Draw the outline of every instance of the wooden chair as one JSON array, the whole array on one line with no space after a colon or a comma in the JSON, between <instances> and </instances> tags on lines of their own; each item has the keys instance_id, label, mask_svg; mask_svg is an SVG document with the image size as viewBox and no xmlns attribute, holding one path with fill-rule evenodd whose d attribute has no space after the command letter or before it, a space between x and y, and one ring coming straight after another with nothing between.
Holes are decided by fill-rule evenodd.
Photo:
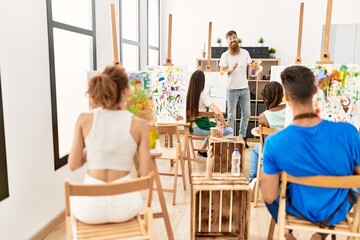
<instances>
[{"instance_id":1,"label":"wooden chair","mask_svg":"<svg viewBox=\"0 0 360 240\"><path fill-rule=\"evenodd\" d=\"M192 161L203 163L206 163L206 159L201 158L197 158L195 151L202 151L202 149L194 147L194 141L203 141L210 136L199 135L191 134L189 136L189 144L192 157L192 159L190 155L191 162ZM213 118L215 117L215 113L213 112L199 112L198 116L201 117L206 117ZM195 120L191 117L189 112L187 112L187 118L190 125L191 127L191 123Z\"/></svg>"},{"instance_id":2,"label":"wooden chair","mask_svg":"<svg viewBox=\"0 0 360 240\"><path fill-rule=\"evenodd\" d=\"M66 240L75 239L119 239L135 237L138 239L153 239L152 234L152 221L153 215L151 207L152 192L153 186L153 175L152 173L145 177L133 179L119 183L95 184L75 184L65 180L65 200L66 206L65 210L66 224ZM129 221L117 223L95 224L87 224L80 221L71 215L71 211L70 196L97 196L114 195L137 191L141 190L147 190L146 207L143 220L140 215L139 215ZM72 226L75 231L72 231Z\"/></svg>"},{"instance_id":3,"label":"wooden chair","mask_svg":"<svg viewBox=\"0 0 360 240\"><path fill-rule=\"evenodd\" d=\"M254 198L254 207L257 207L258 202L260 185L261 179L262 158L262 154L264 143L265 137L277 131L277 130L270 128L264 127L261 125L259 125L259 131L260 145L258 158L257 173L257 177L255 185Z\"/></svg>"},{"instance_id":4,"label":"wooden chair","mask_svg":"<svg viewBox=\"0 0 360 240\"><path fill-rule=\"evenodd\" d=\"M174 176L173 189L163 189L164 192L173 192L173 202L172 200L173 205L176 205L176 201L177 183L178 177L182 177L183 185L185 191L186 189L186 184L184 167L185 163L183 154L185 150L182 147L179 130L177 124L158 124L158 134L165 134L165 140L164 145L161 149L162 154L161 157L155 159L170 160L170 162L174 161L175 163L174 167L173 172L163 172L159 171L159 175L168 176ZM175 147L173 147L173 136L175 136ZM180 163L181 174L179 174L179 161Z\"/></svg>"},{"instance_id":5,"label":"wooden chair","mask_svg":"<svg viewBox=\"0 0 360 240\"><path fill-rule=\"evenodd\" d=\"M360 188L360 175L348 176L323 176L301 177L295 177L283 172L282 175L282 181L278 217L278 232L277 239L285 239L284 234L286 229L303 230L327 234L348 236L348 239L353 240L360 240L360 200L358 195L358 200L351 211L346 218L346 220L335 225L333 229L321 228L317 225L306 220L295 217L286 213L286 187L288 182L302 185L327 188Z\"/></svg>"}]
</instances>

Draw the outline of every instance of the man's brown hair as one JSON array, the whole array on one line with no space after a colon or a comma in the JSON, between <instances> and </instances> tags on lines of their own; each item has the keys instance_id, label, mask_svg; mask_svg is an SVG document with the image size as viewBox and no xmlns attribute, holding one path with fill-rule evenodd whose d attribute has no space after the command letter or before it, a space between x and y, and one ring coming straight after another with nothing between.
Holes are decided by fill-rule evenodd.
<instances>
[{"instance_id":1,"label":"man's brown hair","mask_svg":"<svg viewBox=\"0 0 360 240\"><path fill-rule=\"evenodd\" d=\"M237 33L233 30L231 30L227 32L226 34L226 38L227 40L229 36L235 34L237 37Z\"/></svg>"}]
</instances>

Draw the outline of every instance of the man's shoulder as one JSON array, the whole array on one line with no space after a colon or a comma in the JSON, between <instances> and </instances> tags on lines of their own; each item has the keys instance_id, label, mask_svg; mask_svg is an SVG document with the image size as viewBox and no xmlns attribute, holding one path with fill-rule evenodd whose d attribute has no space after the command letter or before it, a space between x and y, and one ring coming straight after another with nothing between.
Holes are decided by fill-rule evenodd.
<instances>
[{"instance_id":1,"label":"man's shoulder","mask_svg":"<svg viewBox=\"0 0 360 240\"><path fill-rule=\"evenodd\" d=\"M336 122L323 119L322 122L323 125L326 125L327 128L337 130L341 132L345 130L350 131L354 131L356 133L358 132L355 127L355 126L350 123L346 122Z\"/></svg>"},{"instance_id":2,"label":"man's shoulder","mask_svg":"<svg viewBox=\"0 0 360 240\"><path fill-rule=\"evenodd\" d=\"M241 52L249 54L248 50L247 50L243 48L239 48L241 49L240 54Z\"/></svg>"}]
</instances>

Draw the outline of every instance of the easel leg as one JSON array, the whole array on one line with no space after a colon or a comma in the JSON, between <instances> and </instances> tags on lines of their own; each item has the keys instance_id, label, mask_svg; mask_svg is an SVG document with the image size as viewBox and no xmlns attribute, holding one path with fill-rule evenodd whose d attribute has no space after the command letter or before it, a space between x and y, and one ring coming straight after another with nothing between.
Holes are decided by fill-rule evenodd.
<instances>
[{"instance_id":1,"label":"easel leg","mask_svg":"<svg viewBox=\"0 0 360 240\"><path fill-rule=\"evenodd\" d=\"M159 173L157 168L156 159L154 158L151 160L153 161L153 165L154 179L156 184L156 188L157 190L161 208L162 212L159 214L154 213L154 218L158 218L162 217L164 220L165 225L168 237L169 240L174 240L173 232L172 230L170 221L165 200L163 191L162 186L160 180Z\"/></svg>"}]
</instances>

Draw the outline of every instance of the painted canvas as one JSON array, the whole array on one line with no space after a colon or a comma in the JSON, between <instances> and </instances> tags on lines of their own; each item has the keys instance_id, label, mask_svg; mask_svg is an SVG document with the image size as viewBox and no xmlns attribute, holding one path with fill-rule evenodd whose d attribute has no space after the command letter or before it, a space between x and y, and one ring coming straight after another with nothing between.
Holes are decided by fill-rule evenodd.
<instances>
[{"instance_id":1,"label":"painted canvas","mask_svg":"<svg viewBox=\"0 0 360 240\"><path fill-rule=\"evenodd\" d=\"M358 130L360 127L360 65L356 64L344 64L340 65L326 64L318 64L314 65L304 65L313 71L315 78L315 85L317 86L318 90L313 99L314 110L321 118L337 122L348 122L354 125ZM272 73L277 73L272 76L271 81L277 81L281 82L280 75L283 70L287 66L276 66L274 72L272 66Z\"/></svg>"},{"instance_id":2,"label":"painted canvas","mask_svg":"<svg viewBox=\"0 0 360 240\"><path fill-rule=\"evenodd\" d=\"M227 82L227 75L219 72L204 72L205 76L205 85L204 92L208 94L220 111L225 112L226 112L226 102Z\"/></svg>"},{"instance_id":3,"label":"painted canvas","mask_svg":"<svg viewBox=\"0 0 360 240\"><path fill-rule=\"evenodd\" d=\"M157 119L157 123L185 123L186 119L186 104L187 82L187 67L169 66L149 66L146 71L149 73L149 78L151 79L152 93L152 99L154 103L155 112Z\"/></svg>"},{"instance_id":4,"label":"painted canvas","mask_svg":"<svg viewBox=\"0 0 360 240\"><path fill-rule=\"evenodd\" d=\"M130 72L128 73L131 90L130 96L128 100L128 110L137 116L149 122L150 128L150 148L153 149L156 147L156 141L158 138L158 133L156 128L156 124L157 120L154 110L154 105L152 100L151 81L149 73L144 71L138 72Z\"/></svg>"}]
</instances>

